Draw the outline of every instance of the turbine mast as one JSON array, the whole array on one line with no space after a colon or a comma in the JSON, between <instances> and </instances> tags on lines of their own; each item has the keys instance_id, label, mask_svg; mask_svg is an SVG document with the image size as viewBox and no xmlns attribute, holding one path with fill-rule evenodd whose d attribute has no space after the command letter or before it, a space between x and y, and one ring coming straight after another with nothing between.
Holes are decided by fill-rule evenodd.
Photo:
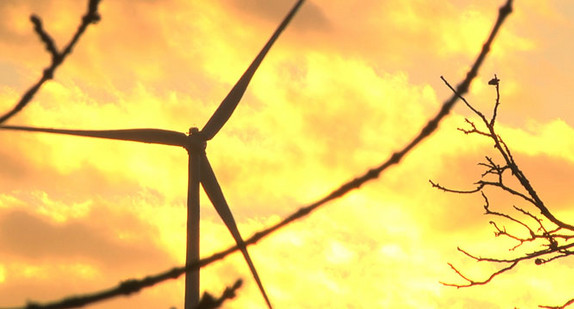
<instances>
[{"instance_id":1,"label":"turbine mast","mask_svg":"<svg viewBox=\"0 0 574 309\"><path fill-rule=\"evenodd\" d=\"M206 143L201 138L198 128L191 128L189 132L189 143L186 148L189 154L188 175L187 219L186 262L186 267L199 261L200 257L200 208L199 189L200 181L201 159L205 152ZM200 273L199 268L186 273L185 286L185 303L184 308L187 309L195 308L199 302L200 298Z\"/></svg>"}]
</instances>

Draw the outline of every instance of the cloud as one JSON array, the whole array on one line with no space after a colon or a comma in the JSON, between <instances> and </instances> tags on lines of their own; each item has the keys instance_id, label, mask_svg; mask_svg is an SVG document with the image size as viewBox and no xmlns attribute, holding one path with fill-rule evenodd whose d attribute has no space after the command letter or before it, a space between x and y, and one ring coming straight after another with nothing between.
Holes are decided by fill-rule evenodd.
<instances>
[{"instance_id":1,"label":"cloud","mask_svg":"<svg viewBox=\"0 0 574 309\"><path fill-rule=\"evenodd\" d=\"M110 230L105 230L99 227L75 220L70 220L64 223L54 223L40 217L21 211L5 212L2 216L0 227L0 236L3 246L3 255L14 256L31 261L60 260L60 261L69 259L94 262L106 268L117 268L124 269L152 263L159 259L165 259L160 251L154 252L153 247L143 247L144 237L140 236L128 242L122 240L121 232L116 235L109 233L114 230L119 231L124 230L129 232L128 228L134 228L139 234L143 230L139 222L132 220L125 222L127 218L123 217L123 226L119 226Z\"/></svg>"},{"instance_id":2,"label":"cloud","mask_svg":"<svg viewBox=\"0 0 574 309\"><path fill-rule=\"evenodd\" d=\"M226 7L232 7L238 10L252 14L271 22L278 22L284 17L292 6L297 1L273 1L273 2L257 0L242 1L232 0L224 1ZM301 8L297 16L293 22L293 26L294 30L313 31L323 30L330 27L330 22L321 8L313 1L307 1Z\"/></svg>"},{"instance_id":3,"label":"cloud","mask_svg":"<svg viewBox=\"0 0 574 309\"><path fill-rule=\"evenodd\" d=\"M82 293L99 290L106 286L110 286L119 280L147 274L151 271L158 272L177 263L165 251L159 240L157 229L120 210L114 210L101 204L97 204L82 215L71 217L62 222L53 219L54 212L43 213L27 204L25 210L3 209L0 215L0 241L2 245L2 263L5 281L11 284L3 286L2 293L3 305L13 304L20 306L25 299L44 300L53 300L71 293ZM153 292L143 303L157 303ZM131 303L136 304L141 302L137 296ZM169 284L165 287L160 287L158 291L169 288ZM45 201L45 207L50 204ZM59 212L64 209L54 209Z\"/></svg>"}]
</instances>

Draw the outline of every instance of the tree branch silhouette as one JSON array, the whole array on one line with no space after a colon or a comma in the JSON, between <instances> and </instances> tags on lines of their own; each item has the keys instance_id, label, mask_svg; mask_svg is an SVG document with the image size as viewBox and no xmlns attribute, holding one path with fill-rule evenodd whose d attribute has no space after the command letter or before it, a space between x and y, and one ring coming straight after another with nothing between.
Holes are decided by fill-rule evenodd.
<instances>
[{"instance_id":1,"label":"tree branch silhouette","mask_svg":"<svg viewBox=\"0 0 574 309\"><path fill-rule=\"evenodd\" d=\"M570 305L574 304L574 298L572 299L571 299L562 305L557 306L553 306L539 305L539 308L558 309L562 309L565 308Z\"/></svg>"},{"instance_id":2,"label":"tree branch silhouette","mask_svg":"<svg viewBox=\"0 0 574 309\"><path fill-rule=\"evenodd\" d=\"M70 41L63 50L59 52L53 39L46 31L43 26L42 20L37 15L32 15L30 19L34 26L34 30L44 44L46 49L51 56L51 64L45 68L41 77L37 82L28 89L12 109L0 117L0 125L1 125L18 113L27 105L28 105L34 96L45 82L53 78L54 73L72 51L78 41L89 25L97 23L101 18L98 12L98 6L101 0L89 0L87 12L82 18L81 23Z\"/></svg>"},{"instance_id":3,"label":"tree branch silhouette","mask_svg":"<svg viewBox=\"0 0 574 309\"><path fill-rule=\"evenodd\" d=\"M406 145L401 149L395 152L385 161L378 166L370 169L362 175L343 184L329 194L315 202L301 208L278 223L254 234L243 242L242 247L250 246L295 221L300 220L327 203L341 197L358 188L367 182L378 178L381 173L391 166L396 164L417 145L430 135L437 129L440 122L450 111L461 95L467 92L472 81L476 76L485 58L489 52L492 44L503 23L512 11L512 0L508 0L500 9L495 24L475 61L466 75L457 87L455 93L443 103L438 113L427 122L416 136ZM193 271L222 259L240 249L237 244L225 250L221 251L188 266L176 267L166 271L140 279L130 279L122 282L115 287L95 293L71 297L45 304L31 303L23 307L17 307L23 309L64 309L84 306L123 295L129 295L171 279L175 279L187 272Z\"/></svg>"},{"instance_id":4,"label":"tree branch silhouette","mask_svg":"<svg viewBox=\"0 0 574 309\"><path fill-rule=\"evenodd\" d=\"M194 308L198 309L213 309L218 308L227 300L234 298L236 295L236 291L240 288L242 284L242 280L238 279L231 287L227 287L219 298L215 298L208 293L204 293L204 294L200 300L199 304Z\"/></svg>"},{"instance_id":5,"label":"tree branch silhouette","mask_svg":"<svg viewBox=\"0 0 574 309\"><path fill-rule=\"evenodd\" d=\"M496 277L512 269L522 261L533 260L536 265L541 265L557 259L563 258L574 254L574 226L559 219L545 205L516 161L509 148L497 131L495 126L498 109L500 105L500 80L496 76L488 83L495 87L496 95L493 113L490 119L470 104L462 95L458 94L467 107L477 115L485 128L480 129L472 120L464 119L471 128L467 129L458 128L465 134L477 134L493 141L495 149L502 159L503 163L499 164L492 158L485 155L485 162L478 163L486 169L476 183L477 188L469 190L461 190L451 189L429 180L432 186L445 192L461 194L470 194L480 192L484 200L485 214L511 222L523 232L510 231L505 227L494 221L488 222L493 226L495 237L502 236L516 241L516 245L508 249L516 253L514 257L504 258L483 257L472 254L465 250L457 248L463 254L474 260L509 265L491 273L487 280L471 280L452 264L448 264L466 283L462 284L440 282L444 285L460 288L486 284ZM521 207L513 205L516 215L492 210L488 197L483 190L490 187L502 190L513 196L518 198L539 211L540 215L531 212ZM507 178L514 178L520 184L520 188L514 188L506 183ZM520 250L526 242L537 247L534 251ZM444 79L446 85L457 95L457 91ZM569 301L565 305L557 307L539 307L546 308L563 308L573 302ZM487 180L486 177L491 177L495 180Z\"/></svg>"}]
</instances>

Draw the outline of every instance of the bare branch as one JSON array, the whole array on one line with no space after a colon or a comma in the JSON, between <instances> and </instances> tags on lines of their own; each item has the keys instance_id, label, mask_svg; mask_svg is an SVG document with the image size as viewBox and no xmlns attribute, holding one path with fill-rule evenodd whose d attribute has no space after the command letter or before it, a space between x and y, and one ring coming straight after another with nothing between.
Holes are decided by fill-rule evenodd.
<instances>
[{"instance_id":1,"label":"bare branch","mask_svg":"<svg viewBox=\"0 0 574 309\"><path fill-rule=\"evenodd\" d=\"M539 305L539 308L558 309L562 309L565 308L570 305L573 304L574 304L574 298L572 299L571 299L564 304L559 306L549 306Z\"/></svg>"},{"instance_id":2,"label":"bare branch","mask_svg":"<svg viewBox=\"0 0 574 309\"><path fill-rule=\"evenodd\" d=\"M195 308L198 309L211 309L220 308L223 303L227 300L234 298L236 295L236 291L240 288L242 284L242 280L238 278L232 287L227 287L219 298L215 298L209 294L210 293L205 292L201 299L199 303Z\"/></svg>"},{"instance_id":3,"label":"bare branch","mask_svg":"<svg viewBox=\"0 0 574 309\"><path fill-rule=\"evenodd\" d=\"M41 19L35 15L33 15L29 18L34 25L34 30L39 36L42 41L46 46L47 51L51 54L52 58L52 63L56 62L58 57L59 57L59 52L58 52L54 42L50 35L43 29L43 27Z\"/></svg>"},{"instance_id":4,"label":"bare branch","mask_svg":"<svg viewBox=\"0 0 574 309\"><path fill-rule=\"evenodd\" d=\"M500 99L499 84L500 80L498 78L496 74L495 74L493 79L488 83L495 86L496 90L496 99L492 117L490 121L490 126L494 126L497 115L498 108L500 104Z\"/></svg>"},{"instance_id":5,"label":"bare branch","mask_svg":"<svg viewBox=\"0 0 574 309\"><path fill-rule=\"evenodd\" d=\"M465 120L467 123L471 125L472 129L469 130L461 128L458 128L458 130L466 134L476 133L482 135L486 136L490 136L488 133L478 130L476 126L473 122L466 118L465 119ZM445 81L446 83L446 81L443 77L443 81ZM468 104L468 102L465 103ZM447 84L448 86L448 83Z\"/></svg>"},{"instance_id":6,"label":"bare branch","mask_svg":"<svg viewBox=\"0 0 574 309\"><path fill-rule=\"evenodd\" d=\"M464 279L469 283L465 284L456 284L440 282L442 284L446 286L451 286L459 288L461 288L479 285L483 285L489 283L492 279L501 274L515 267L518 263L518 261L516 261L507 267L501 269L491 274L490 277L484 280L480 281L475 281L470 279L466 277L457 269L451 264L447 264L462 278Z\"/></svg>"},{"instance_id":7,"label":"bare branch","mask_svg":"<svg viewBox=\"0 0 574 309\"><path fill-rule=\"evenodd\" d=\"M479 184L479 186L474 189L468 190L456 190L447 188L437 183L435 183L431 180L429 180L432 186L433 187L443 191L451 193L468 194L479 192L484 186L484 184Z\"/></svg>"},{"instance_id":8,"label":"bare branch","mask_svg":"<svg viewBox=\"0 0 574 309\"><path fill-rule=\"evenodd\" d=\"M500 136L496 132L494 127L496 114L489 123L486 118L482 113L474 108L463 96L463 94L459 93L443 78L444 82L453 92L456 95L464 101L467 106L477 115L478 115L490 132L488 135L494 142L494 146L503 158L506 163L507 168L511 170L512 174L526 191L530 197L502 184L502 170L499 174L499 181L496 183L479 181L481 184L497 186L514 195L519 196L531 203L540 210L541 214L559 227L574 231L574 225L568 224L555 217L546 206L532 186L528 179L520 169L514 159L509 148ZM499 104L499 84L497 79L496 85L497 97L495 105L495 114ZM474 128L473 130L463 130L466 134L475 132ZM486 165L495 168L495 164L490 164ZM471 125L475 128L474 124ZM491 169L490 172L495 170Z\"/></svg>"},{"instance_id":9,"label":"bare branch","mask_svg":"<svg viewBox=\"0 0 574 309\"><path fill-rule=\"evenodd\" d=\"M486 214L491 215L503 217L520 225L521 225L527 229L531 238L529 239L521 239L516 237L509 234L505 231L504 232L499 229L493 221L488 222L495 226L496 229L498 230L499 234L504 234L512 238L520 241L523 242L527 240L533 240L537 237L536 236L534 232L528 225L517 219L509 215L503 213L491 211L488 206L489 205L485 205ZM486 198L484 194L482 195Z\"/></svg>"},{"instance_id":10,"label":"bare branch","mask_svg":"<svg viewBox=\"0 0 574 309\"><path fill-rule=\"evenodd\" d=\"M9 111L0 117L0 125L1 125L22 110L31 100L44 83L52 78L55 71L72 51L74 46L90 24L95 24L100 20L100 16L97 10L100 0L89 0L87 13L82 17L82 21L73 37L61 53L59 53L51 36L44 30L42 22L40 18L34 15L32 15L30 19L34 25L34 30L41 39L52 58L51 63L48 67L44 69L42 77L26 91L17 104Z\"/></svg>"}]
</instances>

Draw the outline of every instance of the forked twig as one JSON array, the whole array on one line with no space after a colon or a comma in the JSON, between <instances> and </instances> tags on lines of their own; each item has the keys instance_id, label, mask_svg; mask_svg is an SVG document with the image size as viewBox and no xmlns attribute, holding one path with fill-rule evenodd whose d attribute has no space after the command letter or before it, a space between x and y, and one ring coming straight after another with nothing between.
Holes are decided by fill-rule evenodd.
<instances>
[{"instance_id":1,"label":"forked twig","mask_svg":"<svg viewBox=\"0 0 574 309\"><path fill-rule=\"evenodd\" d=\"M477 261L485 261L493 263L510 263L512 264L492 273L488 279L479 281L470 279L449 263L448 264L458 276L467 283L462 284L440 282L444 285L460 288L486 284L499 275L513 268L519 263L526 260L534 260L535 265L541 265L554 260L574 255L574 251L570 249L574 247L574 226L558 219L545 205L532 186L529 180L518 166L508 146L494 128L500 102L499 80L496 75L488 84L495 86L496 94L496 99L492 116L489 120L469 103L461 95L459 96L465 103L482 121L487 130L479 130L472 121L465 119L467 124L471 125L471 129L458 129L466 134L477 134L485 136L494 142L494 147L504 160L504 165L497 164L493 159L486 157L487 162L478 164L488 169L480 176L494 175L498 179L495 181L479 180L477 188L473 190L455 190L447 188L431 181L432 186L446 192L463 194L480 192L485 200L485 214L500 217L522 226L528 231L529 237L520 236L508 231L505 226L500 226L494 221L488 222L495 228L495 236L505 236L520 242L508 251L514 251L525 243L543 241L535 252L523 252L516 256L509 258L503 258L481 257L470 253L460 248L457 249L468 257ZM514 210L520 214L522 218L509 215L505 213L491 210L488 199L482 190L486 186L497 187L515 196L519 197L539 210L542 218L525 209L513 205ZM520 183L522 193L512 188L503 182L503 175L509 169L512 177ZM542 308L564 308L574 302L573 298L561 306L538 306ZM444 79L446 85L456 94L456 90ZM544 218L549 220L554 225L547 227L548 223L544 222Z\"/></svg>"},{"instance_id":2,"label":"forked twig","mask_svg":"<svg viewBox=\"0 0 574 309\"><path fill-rule=\"evenodd\" d=\"M13 108L0 117L0 125L1 125L22 110L32 99L37 92L45 82L53 78L55 70L63 63L66 58L72 51L75 45L90 24L96 24L101 18L97 10L100 0L89 0L86 14L82 17L82 21L71 40L66 46L62 52L59 52L51 36L44 29L41 19L37 15L33 15L29 18L34 25L34 30L38 35L44 44L46 49L51 54L51 64L44 69L42 76L37 82L28 89Z\"/></svg>"},{"instance_id":3,"label":"forked twig","mask_svg":"<svg viewBox=\"0 0 574 309\"><path fill-rule=\"evenodd\" d=\"M480 281L471 280L464 275L455 267L450 263L447 264L462 278L464 279L469 283L467 284L455 284L440 282L442 284L446 286L450 286L458 288L468 287L478 285L484 285L490 282L492 279L500 274L512 269L513 268L518 264L518 260L512 263L512 264L493 273L487 279Z\"/></svg>"}]
</instances>

